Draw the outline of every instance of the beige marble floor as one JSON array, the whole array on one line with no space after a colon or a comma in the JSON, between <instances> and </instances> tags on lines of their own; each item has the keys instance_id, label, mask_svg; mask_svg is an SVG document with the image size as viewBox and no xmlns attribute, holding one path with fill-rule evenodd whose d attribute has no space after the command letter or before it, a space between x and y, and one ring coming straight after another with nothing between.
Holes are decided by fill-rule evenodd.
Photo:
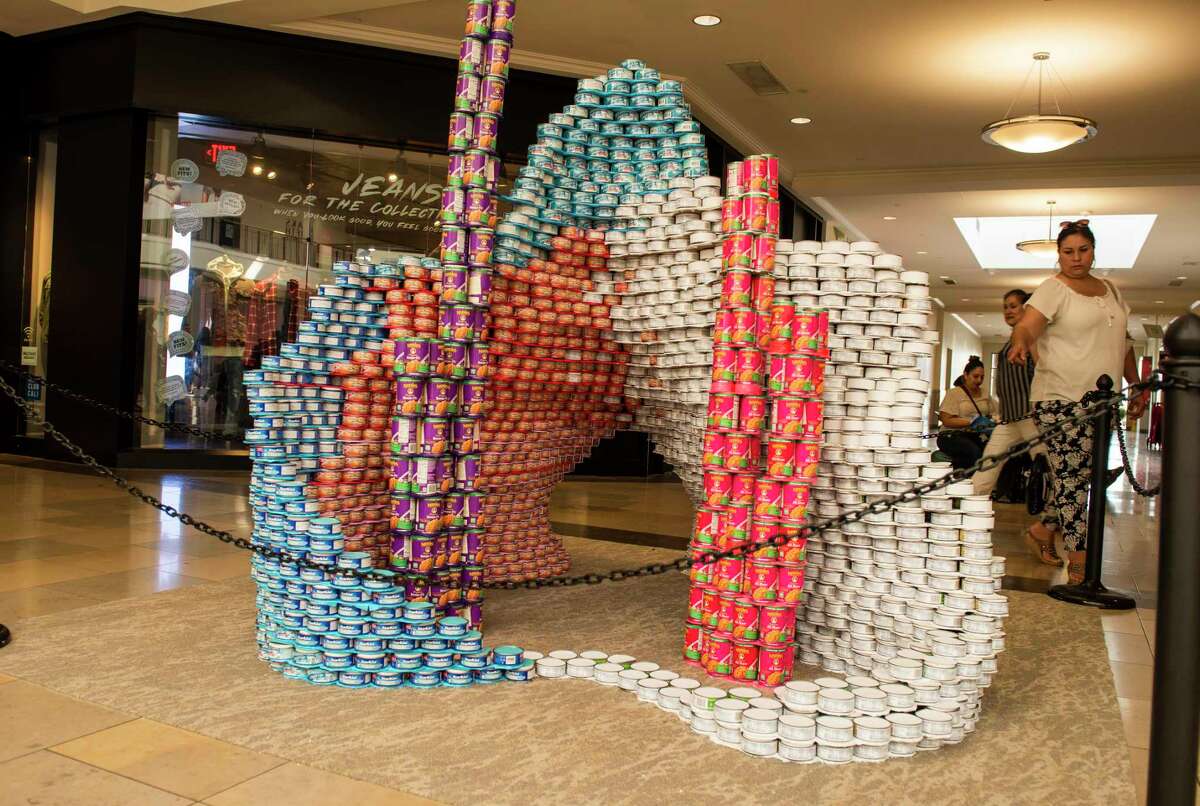
<instances>
[{"instance_id":1,"label":"beige marble floor","mask_svg":"<svg viewBox=\"0 0 1200 806\"><path fill-rule=\"evenodd\" d=\"M429 803L422 798L288 762L133 715L115 712L0 675L0 710L7 724L0 736L0 806L19 803L112 804L204 803L220 806L242 804ZM99 478L65 467L0 456L0 621L16 627L16 640L37 640L20 632L20 619L246 574L245 555L160 514ZM1137 498L1123 480L1110 489L1106 582L1135 594L1140 605L1136 611L1103 616L1110 665L1119 697L1135 783L1144 799L1152 673L1158 552L1155 502ZM610 539L637 540L645 536L683 544L690 528L691 508L679 484L607 479L571 479L560 485L553 498L551 518L566 529L605 531ZM128 474L149 493L218 527L244 534L250 529L242 474L185 474L142 471ZM1015 507L1001 507L996 538L999 553L1006 554L1012 583L1025 589L1049 582L1056 571L1032 561L1020 541L1021 512ZM1138 455L1140 472L1157 476L1157 454Z\"/></svg>"}]
</instances>

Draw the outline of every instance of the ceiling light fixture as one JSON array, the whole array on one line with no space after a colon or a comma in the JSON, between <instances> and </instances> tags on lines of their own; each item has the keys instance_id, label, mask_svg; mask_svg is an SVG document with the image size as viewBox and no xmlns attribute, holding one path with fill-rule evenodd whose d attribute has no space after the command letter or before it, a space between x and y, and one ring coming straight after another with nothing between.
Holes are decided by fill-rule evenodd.
<instances>
[{"instance_id":1,"label":"ceiling light fixture","mask_svg":"<svg viewBox=\"0 0 1200 806\"><path fill-rule=\"evenodd\" d=\"M1057 240L1052 237L1054 199L1046 203L1050 208L1047 237L1043 239L1034 239L1021 241L1016 244L1016 248L1039 259L1051 260L1057 257Z\"/></svg>"},{"instance_id":2,"label":"ceiling light fixture","mask_svg":"<svg viewBox=\"0 0 1200 806\"><path fill-rule=\"evenodd\" d=\"M1154 300L1155 304L1165 304L1164 301L1165 300Z\"/></svg>"},{"instance_id":3,"label":"ceiling light fixture","mask_svg":"<svg viewBox=\"0 0 1200 806\"><path fill-rule=\"evenodd\" d=\"M808 124L812 122L810 118L804 117L794 117L790 119L790 123L797 125L804 125Z\"/></svg>"},{"instance_id":4,"label":"ceiling light fixture","mask_svg":"<svg viewBox=\"0 0 1200 806\"><path fill-rule=\"evenodd\" d=\"M888 221L892 221L896 220L896 216L883 216L883 220Z\"/></svg>"},{"instance_id":5,"label":"ceiling light fixture","mask_svg":"<svg viewBox=\"0 0 1200 806\"><path fill-rule=\"evenodd\" d=\"M256 176L262 175L264 170L262 165L258 164L251 167L252 174Z\"/></svg>"},{"instance_id":6,"label":"ceiling light fixture","mask_svg":"<svg viewBox=\"0 0 1200 806\"><path fill-rule=\"evenodd\" d=\"M388 181L394 183L399 179L398 174L394 172L389 173L387 177Z\"/></svg>"},{"instance_id":7,"label":"ceiling light fixture","mask_svg":"<svg viewBox=\"0 0 1200 806\"><path fill-rule=\"evenodd\" d=\"M713 27L719 25L721 22L721 18L715 15L699 15L693 18L693 23L702 27Z\"/></svg>"},{"instance_id":8,"label":"ceiling light fixture","mask_svg":"<svg viewBox=\"0 0 1200 806\"><path fill-rule=\"evenodd\" d=\"M1047 51L1033 54L1034 63L1003 118L990 123L982 129L981 136L985 142L1022 153L1045 153L1055 151L1091 139L1098 131L1098 123L1088 118L1063 114L1052 85L1051 90L1054 103L1054 114L1044 114L1043 109L1043 99L1045 72L1051 56ZM1014 105L1023 92L1035 68L1038 74L1037 109L1036 114L1010 117ZM1065 83L1050 66L1052 76L1066 89Z\"/></svg>"},{"instance_id":9,"label":"ceiling light fixture","mask_svg":"<svg viewBox=\"0 0 1200 806\"><path fill-rule=\"evenodd\" d=\"M925 255L929 253L926 251L917 251L918 252L915 254L921 255Z\"/></svg>"},{"instance_id":10,"label":"ceiling light fixture","mask_svg":"<svg viewBox=\"0 0 1200 806\"><path fill-rule=\"evenodd\" d=\"M267 174L267 178L270 180L276 179L277 173L275 170L270 170Z\"/></svg>"}]
</instances>

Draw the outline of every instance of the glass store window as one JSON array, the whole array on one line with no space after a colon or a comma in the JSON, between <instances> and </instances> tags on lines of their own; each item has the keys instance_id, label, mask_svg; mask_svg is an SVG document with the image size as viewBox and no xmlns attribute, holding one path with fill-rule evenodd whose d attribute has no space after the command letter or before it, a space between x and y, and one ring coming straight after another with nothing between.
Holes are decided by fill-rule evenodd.
<instances>
[{"instance_id":1,"label":"glass store window","mask_svg":"<svg viewBox=\"0 0 1200 806\"><path fill-rule=\"evenodd\" d=\"M250 424L241 373L259 366L263 355L277 354L280 343L294 339L298 323L305 318L308 299L338 260L390 261L403 254L436 255L439 243L437 218L446 169L446 155L285 135L228 126L184 115L152 119L148 136L144 182L139 306L140 404L147 415L223 435L216 441L144 427L139 435L142 448L241 449L240 433Z\"/></svg>"}]
</instances>

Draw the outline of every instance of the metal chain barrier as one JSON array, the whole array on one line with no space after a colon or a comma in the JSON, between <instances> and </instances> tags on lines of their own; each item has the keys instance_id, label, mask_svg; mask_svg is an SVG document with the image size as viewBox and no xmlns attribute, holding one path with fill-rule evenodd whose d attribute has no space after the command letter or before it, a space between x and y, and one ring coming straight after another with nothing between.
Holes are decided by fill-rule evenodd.
<instances>
[{"instance_id":1,"label":"metal chain barrier","mask_svg":"<svg viewBox=\"0 0 1200 806\"><path fill-rule=\"evenodd\" d=\"M861 519L867 515L881 513L972 476L977 472L995 467L1012 457L1025 454L1052 435L1091 418L1104 407L1117 407L1127 394L1148 389L1177 388L1200 389L1200 383L1193 383L1158 372L1148 380L1128 387L1125 393L1084 404L1077 416L1059 422L1034 438L1013 445L1003 453L983 458L970 467L954 470L942 477L917 484L897 494L876 500L859 509L801 527L800 536L818 534ZM322 572L334 571L330 566L315 564L281 549L258 544L216 528L162 502L101 464L51 424L39 418L35 408L21 397L12 386L0 377L0 389L31 418L42 422L44 431L96 474L108 479L131 495L186 525L221 541L266 557ZM720 552L707 552L686 554L669 563L652 563L634 568L572 576L528 580L524 582L484 582L482 587L494 589L532 589L589 585L663 574L673 570L684 571L697 564L707 564L721 559L742 557L770 542L777 546L785 544L789 538L781 534L771 540L745 544ZM356 571L337 569L337 574L378 581L395 582L391 574L372 570Z\"/></svg>"},{"instance_id":2,"label":"metal chain barrier","mask_svg":"<svg viewBox=\"0 0 1200 806\"><path fill-rule=\"evenodd\" d=\"M12 364L0 358L0 368L25 378L36 382L68 399L99 409L115 416L159 428L166 431L183 433L214 441L230 441L237 438L220 433L208 431L195 427L179 423L171 423L150 418L135 412L127 412L116 407L99 401L50 381L21 367Z\"/></svg>"},{"instance_id":3,"label":"metal chain barrier","mask_svg":"<svg viewBox=\"0 0 1200 806\"><path fill-rule=\"evenodd\" d=\"M1126 442L1125 429L1118 417L1115 426L1124 472L1136 494L1146 497L1154 497L1160 494L1161 488L1161 483L1151 488L1146 488L1141 485L1136 477L1128 454Z\"/></svg>"}]
</instances>

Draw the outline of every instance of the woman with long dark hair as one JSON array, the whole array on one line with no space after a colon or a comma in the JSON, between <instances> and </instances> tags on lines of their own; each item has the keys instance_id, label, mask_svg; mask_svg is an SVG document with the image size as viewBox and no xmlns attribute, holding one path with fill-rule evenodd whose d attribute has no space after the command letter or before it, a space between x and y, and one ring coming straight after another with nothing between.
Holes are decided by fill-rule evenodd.
<instances>
[{"instance_id":1,"label":"woman with long dark hair","mask_svg":"<svg viewBox=\"0 0 1200 806\"><path fill-rule=\"evenodd\" d=\"M1042 283L1027 302L1025 314L1014 329L1008 359L1012 364L1024 364L1037 344L1038 362L1030 392L1035 420L1041 434L1081 413L1083 395L1095 389L1098 377L1105 373L1117 383L1121 376L1131 384L1141 381L1126 330L1130 311L1114 285L1091 274L1095 258L1095 238L1087 220L1063 223L1057 239L1059 273ZM1083 580L1087 535L1086 518L1093 428L1089 420L1072 424L1047 437L1047 447L1054 478L1053 504L1041 518L1048 530L1061 529L1068 554L1069 583L1078 584ZM1138 417L1143 413L1147 399L1144 392L1128 401L1129 416Z\"/></svg>"},{"instance_id":2,"label":"woman with long dark hair","mask_svg":"<svg viewBox=\"0 0 1200 806\"><path fill-rule=\"evenodd\" d=\"M994 425L998 404L983 391L984 366L979 356L971 356L963 370L943 399L938 411L939 419L944 429L938 434L937 443L939 450L949 456L954 468L966 468L976 463L982 456L987 435Z\"/></svg>"}]
</instances>

